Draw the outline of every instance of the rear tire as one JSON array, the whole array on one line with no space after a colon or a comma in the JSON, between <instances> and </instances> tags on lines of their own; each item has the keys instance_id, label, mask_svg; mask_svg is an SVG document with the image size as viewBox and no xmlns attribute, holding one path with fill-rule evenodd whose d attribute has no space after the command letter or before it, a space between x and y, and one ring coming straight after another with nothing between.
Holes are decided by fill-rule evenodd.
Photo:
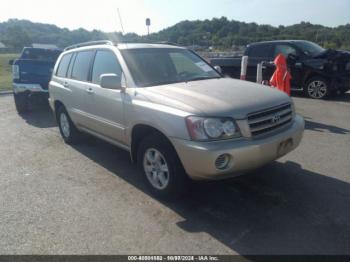
<instances>
[{"instance_id":1,"label":"rear tire","mask_svg":"<svg viewBox=\"0 0 350 262\"><path fill-rule=\"evenodd\" d=\"M16 109L19 115L25 113L29 111L29 99L27 94L14 94L14 98Z\"/></svg>"},{"instance_id":2,"label":"rear tire","mask_svg":"<svg viewBox=\"0 0 350 262\"><path fill-rule=\"evenodd\" d=\"M161 199L166 200L175 200L184 195L188 191L190 180L187 175L175 150L169 142L158 134L154 134L145 138L141 143L139 147L137 160L139 168L142 170L145 182L152 194Z\"/></svg>"},{"instance_id":3,"label":"rear tire","mask_svg":"<svg viewBox=\"0 0 350 262\"><path fill-rule=\"evenodd\" d=\"M324 78L320 76L315 76L317 77L313 77L309 80L307 82L304 88L304 92L305 96L314 99L324 99L328 98L332 95L330 87L329 81Z\"/></svg>"},{"instance_id":4,"label":"rear tire","mask_svg":"<svg viewBox=\"0 0 350 262\"><path fill-rule=\"evenodd\" d=\"M57 111L56 116L57 121L61 135L66 144L74 144L78 142L79 142L81 134L75 126L73 122L71 120L64 106L60 106Z\"/></svg>"}]
</instances>

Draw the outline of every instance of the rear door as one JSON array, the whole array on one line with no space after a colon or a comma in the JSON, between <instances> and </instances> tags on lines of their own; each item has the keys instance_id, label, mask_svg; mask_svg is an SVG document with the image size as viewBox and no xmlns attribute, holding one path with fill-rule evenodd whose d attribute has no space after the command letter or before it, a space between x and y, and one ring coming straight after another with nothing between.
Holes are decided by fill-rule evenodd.
<instances>
[{"instance_id":1,"label":"rear door","mask_svg":"<svg viewBox=\"0 0 350 262\"><path fill-rule=\"evenodd\" d=\"M89 76L95 52L94 50L83 51L77 52L68 70L68 74L69 78L64 82L64 87L70 91L69 99L70 103L68 110L70 111L70 114L76 124L81 125L86 125L89 119L86 108L86 95L88 91L88 86Z\"/></svg>"},{"instance_id":2,"label":"rear door","mask_svg":"<svg viewBox=\"0 0 350 262\"><path fill-rule=\"evenodd\" d=\"M91 72L91 83L88 84L88 88L89 92L85 93L86 101L86 111L89 116L89 122L87 127L92 130L109 138L120 142L124 141L124 133L125 129L124 122L124 112L123 105L124 93L120 90L105 89L100 86L100 76L103 74L115 74L122 77L122 69L116 56L112 51L100 49L102 50L97 50Z\"/></svg>"}]
</instances>

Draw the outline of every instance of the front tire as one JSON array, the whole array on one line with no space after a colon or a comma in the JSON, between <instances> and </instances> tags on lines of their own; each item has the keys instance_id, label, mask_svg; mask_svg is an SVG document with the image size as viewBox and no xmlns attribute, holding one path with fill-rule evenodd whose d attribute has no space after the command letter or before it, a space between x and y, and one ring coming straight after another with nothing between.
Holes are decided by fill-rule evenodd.
<instances>
[{"instance_id":1,"label":"front tire","mask_svg":"<svg viewBox=\"0 0 350 262\"><path fill-rule=\"evenodd\" d=\"M331 91L329 81L328 82L325 78L318 76L316 76L307 81L306 85L304 89L304 94L308 97L314 99L325 99L331 96Z\"/></svg>"},{"instance_id":2,"label":"front tire","mask_svg":"<svg viewBox=\"0 0 350 262\"><path fill-rule=\"evenodd\" d=\"M62 137L67 144L74 144L78 142L80 137L80 133L77 129L74 124L71 120L64 106L60 106L57 111L57 115L56 115L59 128Z\"/></svg>"},{"instance_id":3,"label":"front tire","mask_svg":"<svg viewBox=\"0 0 350 262\"><path fill-rule=\"evenodd\" d=\"M19 115L25 113L29 111L29 99L27 94L14 94L14 98L16 109Z\"/></svg>"},{"instance_id":4,"label":"front tire","mask_svg":"<svg viewBox=\"0 0 350 262\"><path fill-rule=\"evenodd\" d=\"M159 134L154 134L145 138L140 144L138 152L138 165L143 173L145 182L152 194L159 198L166 200L173 200L177 199L186 193L188 189L190 181L181 163L175 150L169 142Z\"/></svg>"}]
</instances>

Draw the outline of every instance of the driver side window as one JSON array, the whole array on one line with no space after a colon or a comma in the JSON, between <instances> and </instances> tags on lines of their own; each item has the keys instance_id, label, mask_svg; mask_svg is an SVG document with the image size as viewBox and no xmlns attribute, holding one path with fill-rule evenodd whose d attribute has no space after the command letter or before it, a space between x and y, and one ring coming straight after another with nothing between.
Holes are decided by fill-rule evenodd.
<instances>
[{"instance_id":1,"label":"driver side window","mask_svg":"<svg viewBox=\"0 0 350 262\"><path fill-rule=\"evenodd\" d=\"M105 50L99 50L101 51L97 51L92 72L92 83L99 85L100 85L100 76L103 74L117 74L120 78L122 74L122 70L116 56L112 52Z\"/></svg>"},{"instance_id":2,"label":"driver side window","mask_svg":"<svg viewBox=\"0 0 350 262\"><path fill-rule=\"evenodd\" d=\"M297 53L296 49L291 46L287 45L276 45L274 54L274 58L275 58L280 54L284 55L286 59L291 54L296 56L297 54Z\"/></svg>"}]
</instances>

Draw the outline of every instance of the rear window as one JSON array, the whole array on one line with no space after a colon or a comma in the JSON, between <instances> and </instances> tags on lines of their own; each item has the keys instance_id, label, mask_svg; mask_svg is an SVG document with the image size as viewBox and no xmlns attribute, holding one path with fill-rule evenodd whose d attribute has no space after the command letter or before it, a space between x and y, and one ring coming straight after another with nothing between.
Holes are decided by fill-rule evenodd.
<instances>
[{"instance_id":1,"label":"rear window","mask_svg":"<svg viewBox=\"0 0 350 262\"><path fill-rule=\"evenodd\" d=\"M58 68L56 76L57 75L59 77L66 77L67 73L67 71L72 55L73 54L66 54L68 55L64 55L61 60Z\"/></svg>"},{"instance_id":2,"label":"rear window","mask_svg":"<svg viewBox=\"0 0 350 262\"><path fill-rule=\"evenodd\" d=\"M256 45L249 47L248 52L248 56L255 57L272 57L272 46L269 44L265 44L263 45Z\"/></svg>"},{"instance_id":3,"label":"rear window","mask_svg":"<svg viewBox=\"0 0 350 262\"><path fill-rule=\"evenodd\" d=\"M22 53L21 58L22 59L36 60L51 61L56 61L61 52L60 50L45 49L35 48L25 48Z\"/></svg>"},{"instance_id":4,"label":"rear window","mask_svg":"<svg viewBox=\"0 0 350 262\"><path fill-rule=\"evenodd\" d=\"M91 62L94 56L94 51L83 51L78 53L77 53L74 65L72 72L72 79L78 80L81 81L88 81L89 72L91 64Z\"/></svg>"}]
</instances>

